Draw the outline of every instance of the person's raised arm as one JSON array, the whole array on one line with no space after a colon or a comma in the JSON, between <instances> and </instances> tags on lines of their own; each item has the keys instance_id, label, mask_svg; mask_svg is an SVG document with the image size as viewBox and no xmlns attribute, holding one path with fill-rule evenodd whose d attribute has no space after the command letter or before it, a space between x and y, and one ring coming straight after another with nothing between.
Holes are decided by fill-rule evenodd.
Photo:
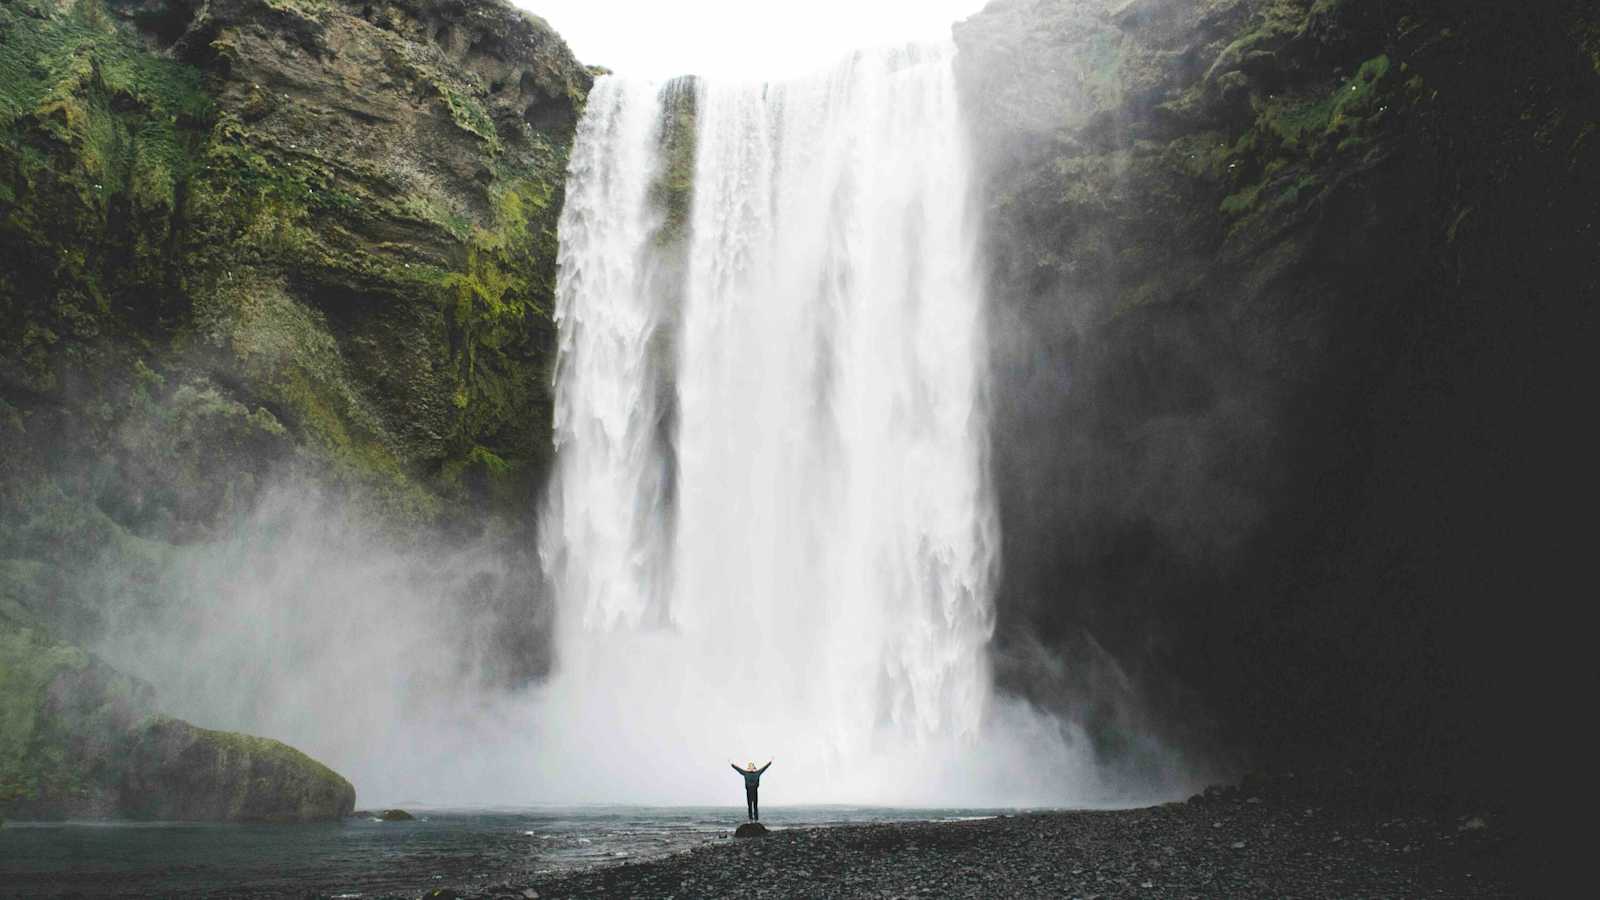
<instances>
[{"instance_id":1,"label":"person's raised arm","mask_svg":"<svg viewBox=\"0 0 1600 900\"><path fill-rule=\"evenodd\" d=\"M763 773L771 766L773 760L769 758L768 763L764 765L758 770L758 774Z\"/></svg>"},{"instance_id":2,"label":"person's raised arm","mask_svg":"<svg viewBox=\"0 0 1600 900\"><path fill-rule=\"evenodd\" d=\"M737 764L730 762L730 767L735 771L742 775L744 774L744 770L740 768Z\"/></svg>"}]
</instances>

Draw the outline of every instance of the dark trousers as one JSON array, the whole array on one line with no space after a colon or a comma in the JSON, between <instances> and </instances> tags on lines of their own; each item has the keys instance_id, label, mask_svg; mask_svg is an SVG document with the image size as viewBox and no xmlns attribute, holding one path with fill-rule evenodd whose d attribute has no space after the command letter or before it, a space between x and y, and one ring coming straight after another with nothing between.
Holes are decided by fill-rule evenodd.
<instances>
[{"instance_id":1,"label":"dark trousers","mask_svg":"<svg viewBox=\"0 0 1600 900\"><path fill-rule=\"evenodd\" d=\"M759 819L758 800L758 788L754 787L747 787L746 792L747 798L748 818L751 820Z\"/></svg>"}]
</instances>

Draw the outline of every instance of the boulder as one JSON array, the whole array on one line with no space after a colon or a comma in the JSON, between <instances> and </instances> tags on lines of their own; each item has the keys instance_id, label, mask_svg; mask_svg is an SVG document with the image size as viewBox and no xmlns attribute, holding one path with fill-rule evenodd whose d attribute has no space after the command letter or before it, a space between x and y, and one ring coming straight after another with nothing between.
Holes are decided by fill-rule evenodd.
<instances>
[{"instance_id":1,"label":"boulder","mask_svg":"<svg viewBox=\"0 0 1600 900\"><path fill-rule=\"evenodd\" d=\"M302 822L337 819L354 809L355 790L348 781L296 749L267 738L203 729L156 712L150 687L118 671L82 649L0 616L0 815L29 819L120 818L244 822Z\"/></svg>"},{"instance_id":2,"label":"boulder","mask_svg":"<svg viewBox=\"0 0 1600 900\"><path fill-rule=\"evenodd\" d=\"M407 821L414 821L416 817L404 810L398 809L389 809L381 812L377 817L386 822Z\"/></svg>"},{"instance_id":3,"label":"boulder","mask_svg":"<svg viewBox=\"0 0 1600 900\"><path fill-rule=\"evenodd\" d=\"M766 836L769 832L765 827L758 822L748 822L739 826L736 830L734 836L737 838L757 838Z\"/></svg>"},{"instance_id":4,"label":"boulder","mask_svg":"<svg viewBox=\"0 0 1600 900\"><path fill-rule=\"evenodd\" d=\"M120 811L131 818L206 821L291 823L336 820L354 810L355 789L345 778L295 748L271 739L203 729L170 717L157 716L142 724L131 741L120 793Z\"/></svg>"}]
</instances>

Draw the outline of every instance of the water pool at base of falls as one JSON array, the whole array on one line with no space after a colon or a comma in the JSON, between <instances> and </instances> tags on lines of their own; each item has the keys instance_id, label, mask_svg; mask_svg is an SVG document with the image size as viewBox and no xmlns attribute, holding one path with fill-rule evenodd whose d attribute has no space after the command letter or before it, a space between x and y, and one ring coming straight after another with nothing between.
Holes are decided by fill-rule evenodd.
<instances>
[{"instance_id":1,"label":"water pool at base of falls","mask_svg":"<svg viewBox=\"0 0 1600 900\"><path fill-rule=\"evenodd\" d=\"M710 842L725 841L745 818L742 804L737 807L673 807L597 806L478 810L409 808L418 818L410 822L383 822L361 817L324 825L272 826L147 823L7 823L0 831L0 896L76 894L147 897L328 895L349 898L418 893L432 888L524 884L553 873L657 858ZM774 829L878 822L952 820L999 814L998 810L877 808L841 806L776 806L763 809L762 823Z\"/></svg>"}]
</instances>

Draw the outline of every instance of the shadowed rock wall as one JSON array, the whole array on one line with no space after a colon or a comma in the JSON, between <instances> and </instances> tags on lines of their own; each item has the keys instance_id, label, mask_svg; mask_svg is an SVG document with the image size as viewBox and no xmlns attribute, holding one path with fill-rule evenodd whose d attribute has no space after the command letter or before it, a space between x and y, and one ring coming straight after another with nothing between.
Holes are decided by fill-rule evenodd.
<instances>
[{"instance_id":1,"label":"shadowed rock wall","mask_svg":"<svg viewBox=\"0 0 1600 900\"><path fill-rule=\"evenodd\" d=\"M1535 701L1548 695L1532 636L1544 619L1527 604L1557 597L1573 534L1560 492L1581 468L1569 433L1580 342L1597 285L1595 209L1600 208L1600 50L1592 5L1271 0L1000 0L957 28L962 80L985 161L996 338L996 459L1006 540L998 644L1003 685L1090 722L1108 759L1127 754L1140 733L1158 732L1198 757L1267 765L1367 761L1422 789L1480 787L1508 796L1523 775Z\"/></svg>"}]
</instances>

